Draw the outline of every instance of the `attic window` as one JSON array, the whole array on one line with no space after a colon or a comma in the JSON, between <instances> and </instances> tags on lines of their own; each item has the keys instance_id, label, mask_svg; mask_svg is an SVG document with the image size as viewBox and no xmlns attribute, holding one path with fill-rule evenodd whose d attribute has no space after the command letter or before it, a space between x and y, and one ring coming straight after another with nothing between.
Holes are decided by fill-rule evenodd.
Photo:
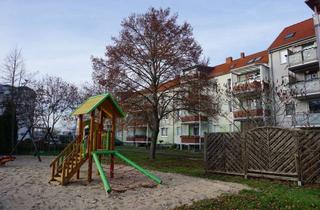
<instances>
[{"instance_id":1,"label":"attic window","mask_svg":"<svg viewBox=\"0 0 320 210\"><path fill-rule=\"evenodd\" d=\"M253 58L246 63L249 64L255 62L256 58Z\"/></svg>"},{"instance_id":2,"label":"attic window","mask_svg":"<svg viewBox=\"0 0 320 210\"><path fill-rule=\"evenodd\" d=\"M285 39L289 39L293 37L294 37L295 33L295 32L291 33L290 33L285 36Z\"/></svg>"},{"instance_id":3,"label":"attic window","mask_svg":"<svg viewBox=\"0 0 320 210\"><path fill-rule=\"evenodd\" d=\"M254 62L260 61L262 58L263 57L258 57L254 59Z\"/></svg>"},{"instance_id":4,"label":"attic window","mask_svg":"<svg viewBox=\"0 0 320 210\"><path fill-rule=\"evenodd\" d=\"M256 61L254 60L257 58L254 58L250 60L246 63L249 64L250 64Z\"/></svg>"}]
</instances>

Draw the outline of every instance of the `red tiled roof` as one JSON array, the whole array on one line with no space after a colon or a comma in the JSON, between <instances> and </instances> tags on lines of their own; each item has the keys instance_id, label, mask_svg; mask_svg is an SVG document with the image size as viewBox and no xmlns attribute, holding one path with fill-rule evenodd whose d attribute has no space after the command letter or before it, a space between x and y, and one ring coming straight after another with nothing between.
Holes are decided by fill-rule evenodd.
<instances>
[{"instance_id":1,"label":"red tiled roof","mask_svg":"<svg viewBox=\"0 0 320 210\"><path fill-rule=\"evenodd\" d=\"M248 55L243 58L236 59L229 63L225 63L220 65L214 66L211 70L209 77L213 77L222 75L227 74L231 71L230 70L242 67L253 64L257 64L262 63L267 64L268 62L268 52L266 51L262 51L254 54ZM258 61L248 64L248 62L252 60L253 59L258 58L260 57L262 58Z\"/></svg>"},{"instance_id":2,"label":"red tiled roof","mask_svg":"<svg viewBox=\"0 0 320 210\"><path fill-rule=\"evenodd\" d=\"M234 60L229 63L226 63L215 66L210 69L208 69L209 71L209 78L210 78L230 73L230 70L254 64L268 64L268 53L266 50L254 54L248 55L243 58L241 58ZM161 84L160 83L159 90L162 91L167 90L174 87L178 85L180 81L180 76L176 78L168 81ZM260 58L260 60L253 62L247 63L250 61L256 58Z\"/></svg>"},{"instance_id":3,"label":"red tiled roof","mask_svg":"<svg viewBox=\"0 0 320 210\"><path fill-rule=\"evenodd\" d=\"M174 87L179 84L180 80L180 77L176 77L176 78L165 82L159 85L159 89L160 91L164 91Z\"/></svg>"},{"instance_id":4,"label":"red tiled roof","mask_svg":"<svg viewBox=\"0 0 320 210\"><path fill-rule=\"evenodd\" d=\"M271 45L268 50L272 50L298 41L301 40L315 36L315 32L314 27L313 20L312 18L306 20L287 27L283 30ZM292 34L293 33L295 35L291 38L285 38L288 34Z\"/></svg>"}]
</instances>

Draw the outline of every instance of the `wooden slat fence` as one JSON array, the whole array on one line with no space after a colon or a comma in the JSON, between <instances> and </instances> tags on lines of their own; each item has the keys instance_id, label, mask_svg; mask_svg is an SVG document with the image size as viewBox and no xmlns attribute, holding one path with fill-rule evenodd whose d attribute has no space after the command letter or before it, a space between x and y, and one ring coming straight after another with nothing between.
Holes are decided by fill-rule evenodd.
<instances>
[{"instance_id":1,"label":"wooden slat fence","mask_svg":"<svg viewBox=\"0 0 320 210\"><path fill-rule=\"evenodd\" d=\"M223 173L239 175L243 173L243 146L240 140L240 133L233 132L235 133L216 133L208 134L206 138L211 140L205 141L206 143L205 147L206 155L206 170L209 171L213 169L217 173Z\"/></svg>"},{"instance_id":2,"label":"wooden slat fence","mask_svg":"<svg viewBox=\"0 0 320 210\"><path fill-rule=\"evenodd\" d=\"M313 130L293 130L274 127L260 127L248 131L242 134L238 132L228 133L212 133L207 135L205 139L205 168L207 172L249 176L250 177L264 177L268 178L295 181L306 183L311 183L320 182L320 132Z\"/></svg>"}]
</instances>

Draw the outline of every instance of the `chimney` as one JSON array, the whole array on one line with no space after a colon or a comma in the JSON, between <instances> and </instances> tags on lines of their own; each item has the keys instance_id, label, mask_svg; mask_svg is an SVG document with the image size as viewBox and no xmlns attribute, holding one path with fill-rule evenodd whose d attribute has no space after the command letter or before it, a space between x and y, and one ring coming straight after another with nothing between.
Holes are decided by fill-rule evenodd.
<instances>
[{"instance_id":1,"label":"chimney","mask_svg":"<svg viewBox=\"0 0 320 210\"><path fill-rule=\"evenodd\" d=\"M245 53L243 52L241 52L240 55L241 58L244 58L245 57Z\"/></svg>"},{"instance_id":2,"label":"chimney","mask_svg":"<svg viewBox=\"0 0 320 210\"><path fill-rule=\"evenodd\" d=\"M233 60L233 58L231 57L227 57L226 59L226 63L231 63Z\"/></svg>"}]
</instances>

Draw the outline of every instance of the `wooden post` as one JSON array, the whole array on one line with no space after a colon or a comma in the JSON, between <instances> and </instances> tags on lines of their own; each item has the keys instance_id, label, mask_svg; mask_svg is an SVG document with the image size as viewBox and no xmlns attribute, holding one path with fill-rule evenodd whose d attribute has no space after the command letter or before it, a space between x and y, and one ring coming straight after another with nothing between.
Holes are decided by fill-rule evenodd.
<instances>
[{"instance_id":1,"label":"wooden post","mask_svg":"<svg viewBox=\"0 0 320 210\"><path fill-rule=\"evenodd\" d=\"M248 163L249 159L248 161L247 148L247 142L246 133L242 132L241 131L240 136L241 144L243 145L242 152L242 158L243 168L244 178L247 179L248 177Z\"/></svg>"},{"instance_id":2,"label":"wooden post","mask_svg":"<svg viewBox=\"0 0 320 210\"><path fill-rule=\"evenodd\" d=\"M116 118L114 114L112 117L112 126L111 133L110 146L111 150L114 150L115 148L115 140L116 124ZM111 154L110 171L110 177L113 178L114 176L114 156L115 155Z\"/></svg>"},{"instance_id":3,"label":"wooden post","mask_svg":"<svg viewBox=\"0 0 320 210\"><path fill-rule=\"evenodd\" d=\"M294 137L296 145L296 153L294 155L295 159L295 163L297 174L297 180L298 178L297 184L298 186L302 186L303 182L302 178L301 163L301 147L299 135L298 131L293 131L295 130L291 131L293 137Z\"/></svg>"},{"instance_id":4,"label":"wooden post","mask_svg":"<svg viewBox=\"0 0 320 210\"><path fill-rule=\"evenodd\" d=\"M94 134L94 123L95 111L94 109L91 113L90 125L90 129L88 141L87 145L88 149L88 172L87 179L90 183L92 180L92 157L91 153L93 148Z\"/></svg>"},{"instance_id":5,"label":"wooden post","mask_svg":"<svg viewBox=\"0 0 320 210\"><path fill-rule=\"evenodd\" d=\"M100 110L99 123L98 132L97 141L98 141L97 145L97 149L102 149L102 138L103 122L103 114L102 110ZM100 154L99 158L99 160L101 156Z\"/></svg>"},{"instance_id":6,"label":"wooden post","mask_svg":"<svg viewBox=\"0 0 320 210\"><path fill-rule=\"evenodd\" d=\"M83 116L82 114L78 116L79 122L79 131L78 129L79 133L78 138L78 142L76 143L80 144L82 143L83 137ZM77 179L81 178L80 177L80 170L81 169L77 170ZM80 149L80 155L79 153L80 157L82 155L81 152L81 146Z\"/></svg>"},{"instance_id":7,"label":"wooden post","mask_svg":"<svg viewBox=\"0 0 320 210\"><path fill-rule=\"evenodd\" d=\"M95 150L100 149L102 149L102 138L103 122L103 113L102 108L99 113L99 122L97 136L97 142L96 146L97 145ZM100 153L98 157L100 164L101 162L101 154ZM99 175L99 172L97 168L97 175Z\"/></svg>"}]
</instances>

